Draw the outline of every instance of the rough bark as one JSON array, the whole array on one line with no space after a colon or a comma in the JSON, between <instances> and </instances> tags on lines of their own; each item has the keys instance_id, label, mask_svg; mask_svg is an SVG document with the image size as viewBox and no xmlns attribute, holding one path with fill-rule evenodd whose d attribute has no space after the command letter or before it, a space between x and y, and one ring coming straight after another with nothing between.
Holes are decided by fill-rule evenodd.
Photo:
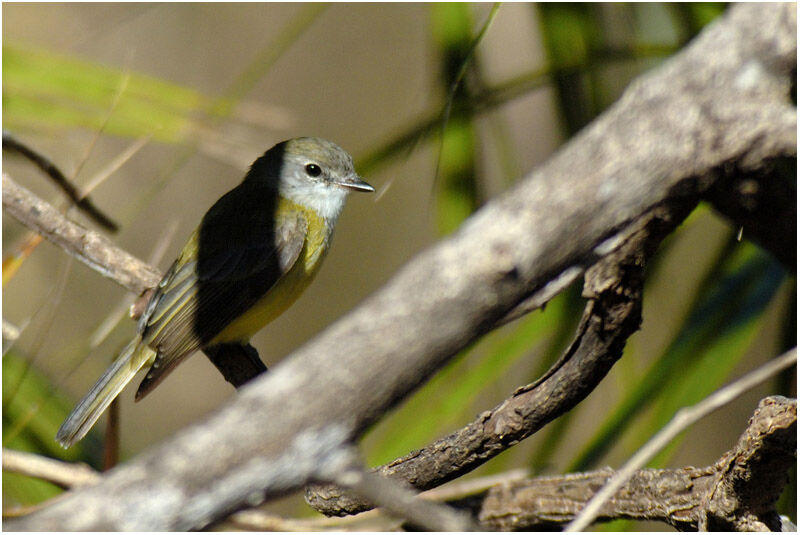
<instances>
[{"instance_id":1,"label":"rough bark","mask_svg":"<svg viewBox=\"0 0 800 535\"><path fill-rule=\"evenodd\" d=\"M662 240L677 227L696 205L693 200L675 199L671 203L654 208L632 223L620 236L621 246L586 272L583 295L588 301L572 342L556 364L535 383L518 388L510 397L494 408L479 415L475 421L447 436L376 469L380 474L412 485L419 490L427 490L467 473L536 432L552 420L567 412L592 392L622 354L626 341L640 326L645 266ZM306 501L315 509L325 514L339 516L358 513L372 508L368 502L335 485L313 485L306 490Z\"/></svg>"},{"instance_id":2,"label":"rough bark","mask_svg":"<svg viewBox=\"0 0 800 535\"><path fill-rule=\"evenodd\" d=\"M775 509L776 503L788 480L788 472L796 461L797 401L777 396L763 399L734 448L727 452L713 465L701 468L688 467L677 469L642 469L605 504L599 519L604 520L620 518L663 521L681 530L697 531L699 526L711 531L781 530L781 521ZM484 494L474 507L483 528L502 531L541 529L569 522L595 493L614 474L613 470L607 469L586 473L537 478L498 485Z\"/></svg>"}]
</instances>

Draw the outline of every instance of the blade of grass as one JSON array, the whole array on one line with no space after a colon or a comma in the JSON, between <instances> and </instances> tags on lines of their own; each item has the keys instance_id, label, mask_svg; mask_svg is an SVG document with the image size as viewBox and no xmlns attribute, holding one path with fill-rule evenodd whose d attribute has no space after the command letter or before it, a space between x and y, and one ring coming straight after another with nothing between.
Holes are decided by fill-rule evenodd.
<instances>
[{"instance_id":1,"label":"blade of grass","mask_svg":"<svg viewBox=\"0 0 800 535\"><path fill-rule=\"evenodd\" d=\"M550 65L586 65L591 68L591 52L597 47L600 31L596 7L586 4L556 4L545 3L537 5L544 46ZM596 115L592 105L590 79L582 72L555 73L553 81L566 139L571 137L587 124Z\"/></svg>"},{"instance_id":2,"label":"blade of grass","mask_svg":"<svg viewBox=\"0 0 800 535\"><path fill-rule=\"evenodd\" d=\"M736 260L731 254L736 250L730 247L721 253L723 261L714 265L722 266L722 277L717 281L715 275L716 269L712 269L706 280L710 282L702 285L696 303L678 335L663 355L657 359L646 373L636 382L635 386L616 407L597 432L570 465L567 471L582 471L593 465L618 439L628 427L633 418L653 402L666 387L679 383L681 378L726 329L741 321L737 314L738 308L744 304L745 296L739 293L743 285L760 276L763 266L757 262L745 264L742 268L731 271L731 263L736 264ZM759 311L749 311L753 314Z\"/></svg>"},{"instance_id":3,"label":"blade of grass","mask_svg":"<svg viewBox=\"0 0 800 535\"><path fill-rule=\"evenodd\" d=\"M595 518L601 507L638 469L643 467L654 454L665 446L679 434L701 419L734 400L743 393L797 362L797 353L794 349L773 359L710 395L697 404L685 407L678 411L666 426L661 429L620 468L601 490L596 493L577 517L565 527L565 531L581 531L587 528Z\"/></svg>"},{"instance_id":4,"label":"blade of grass","mask_svg":"<svg viewBox=\"0 0 800 535\"><path fill-rule=\"evenodd\" d=\"M97 132L107 122L104 129L111 134L134 137L152 135L161 142L174 143L183 141L194 128L191 114L207 108L211 99L193 90L140 74L126 72L53 52L6 44L3 47L3 128L23 130L40 129L51 130L57 127L83 127ZM111 118L108 113L126 76L130 76L124 95L120 96L115 112Z\"/></svg>"},{"instance_id":5,"label":"blade of grass","mask_svg":"<svg viewBox=\"0 0 800 535\"><path fill-rule=\"evenodd\" d=\"M3 446L24 451L35 451L49 456L63 458L68 460L89 459L96 465L100 452L99 443L91 438L68 450L62 449L53 439L59 426L69 413L72 403L58 393L51 380L33 367L29 366L26 358L11 350L2 360L2 380L4 392L19 385L16 395L5 397L3 403ZM27 419L26 415L35 410L36 417L29 420L23 432L11 431L18 423ZM25 444L32 445L26 449ZM24 374L25 380L20 380Z\"/></svg>"},{"instance_id":6,"label":"blade of grass","mask_svg":"<svg viewBox=\"0 0 800 535\"><path fill-rule=\"evenodd\" d=\"M307 4L300 11L278 34L263 47L259 51L238 77L233 81L221 98L206 103L205 109L212 115L207 126L211 128L230 115L233 109L261 78L266 75L277 60L315 21L325 8L326 4ZM127 206L120 220L129 221L140 212L179 170L185 165L198 149L198 140L194 140L178 152L162 170L140 197Z\"/></svg>"},{"instance_id":7,"label":"blade of grass","mask_svg":"<svg viewBox=\"0 0 800 535\"><path fill-rule=\"evenodd\" d=\"M444 109L441 115L441 132L433 183L435 191L436 211L440 233L447 234L453 230L476 209L479 204L474 160L476 147L476 137L474 127L469 117L450 118L454 101L468 98L469 90L461 83L469 67L475 68L472 62L475 50L497 10L495 5L478 35L473 39L470 6L462 3L433 3L431 7L431 22L433 37L439 46L442 65L442 82L447 87Z\"/></svg>"},{"instance_id":8,"label":"blade of grass","mask_svg":"<svg viewBox=\"0 0 800 535\"><path fill-rule=\"evenodd\" d=\"M746 244L739 256L752 257L739 269L744 279L731 290L742 295L736 313L714 341L679 378L679 382L674 382L660 399L650 420L639 432L633 430L634 435L650 436L664 425L681 406L701 400L727 381L735 370L749 354L754 340L763 327L765 319L765 311L780 293L780 289L784 282L784 273L779 264L759 251L752 245ZM664 466L681 442L675 441L668 447L663 449L652 461L654 467ZM744 278L751 269L753 273L752 278Z\"/></svg>"}]
</instances>

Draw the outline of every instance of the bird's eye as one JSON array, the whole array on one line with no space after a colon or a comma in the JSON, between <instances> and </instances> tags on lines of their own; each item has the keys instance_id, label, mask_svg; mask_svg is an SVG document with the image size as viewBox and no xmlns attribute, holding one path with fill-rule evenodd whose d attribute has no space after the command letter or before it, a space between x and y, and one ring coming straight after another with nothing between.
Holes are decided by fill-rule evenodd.
<instances>
[{"instance_id":1,"label":"bird's eye","mask_svg":"<svg viewBox=\"0 0 800 535\"><path fill-rule=\"evenodd\" d=\"M310 164L305 165L305 170L308 175L312 177L317 177L321 174L322 170L317 164L310 163Z\"/></svg>"}]
</instances>

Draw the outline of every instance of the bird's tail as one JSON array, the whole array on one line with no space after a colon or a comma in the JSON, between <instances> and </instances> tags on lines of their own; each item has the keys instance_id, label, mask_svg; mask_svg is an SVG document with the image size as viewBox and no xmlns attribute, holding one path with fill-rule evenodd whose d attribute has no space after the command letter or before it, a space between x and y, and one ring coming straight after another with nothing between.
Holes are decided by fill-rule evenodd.
<instances>
[{"instance_id":1,"label":"bird's tail","mask_svg":"<svg viewBox=\"0 0 800 535\"><path fill-rule=\"evenodd\" d=\"M84 437L105 410L127 384L143 366L154 361L157 352L142 344L138 336L124 349L120 355L76 406L61 426L56 435L56 440L66 449Z\"/></svg>"}]
</instances>

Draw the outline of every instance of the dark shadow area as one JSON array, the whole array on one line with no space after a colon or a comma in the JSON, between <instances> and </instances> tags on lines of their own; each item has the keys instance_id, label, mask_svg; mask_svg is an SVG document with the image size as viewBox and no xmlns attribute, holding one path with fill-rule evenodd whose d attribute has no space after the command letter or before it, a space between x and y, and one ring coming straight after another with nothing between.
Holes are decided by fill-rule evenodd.
<instances>
[{"instance_id":1,"label":"dark shadow area","mask_svg":"<svg viewBox=\"0 0 800 535\"><path fill-rule=\"evenodd\" d=\"M220 372L227 382L238 388L260 374L266 372L267 368L260 359L257 350L250 344L243 345L239 344L219 344L203 349L208 358Z\"/></svg>"},{"instance_id":2,"label":"dark shadow area","mask_svg":"<svg viewBox=\"0 0 800 535\"><path fill-rule=\"evenodd\" d=\"M198 304L194 319L193 329L202 346L206 345L232 321L243 314L268 292L283 273L276 234L275 215L278 195L276 178L280 177L285 145L279 144L255 161L242 183L222 197L204 217L199 230L198 273ZM204 353L227 380L237 388L267 369L253 346L232 343L212 346L204 349Z\"/></svg>"},{"instance_id":3,"label":"dark shadow area","mask_svg":"<svg viewBox=\"0 0 800 535\"><path fill-rule=\"evenodd\" d=\"M207 347L222 331L256 304L294 263L305 241L291 228L278 229L275 216L278 205L278 185L285 149L283 143L275 146L254 162L243 181L217 201L204 216L198 229L196 258L186 249L169 271L153 299L159 299L151 314L146 330L152 329L155 335L147 342L160 353L138 388L136 399L140 399L156 386L186 356L201 348L227 380L237 387L266 370L255 349L236 340Z\"/></svg>"}]
</instances>

